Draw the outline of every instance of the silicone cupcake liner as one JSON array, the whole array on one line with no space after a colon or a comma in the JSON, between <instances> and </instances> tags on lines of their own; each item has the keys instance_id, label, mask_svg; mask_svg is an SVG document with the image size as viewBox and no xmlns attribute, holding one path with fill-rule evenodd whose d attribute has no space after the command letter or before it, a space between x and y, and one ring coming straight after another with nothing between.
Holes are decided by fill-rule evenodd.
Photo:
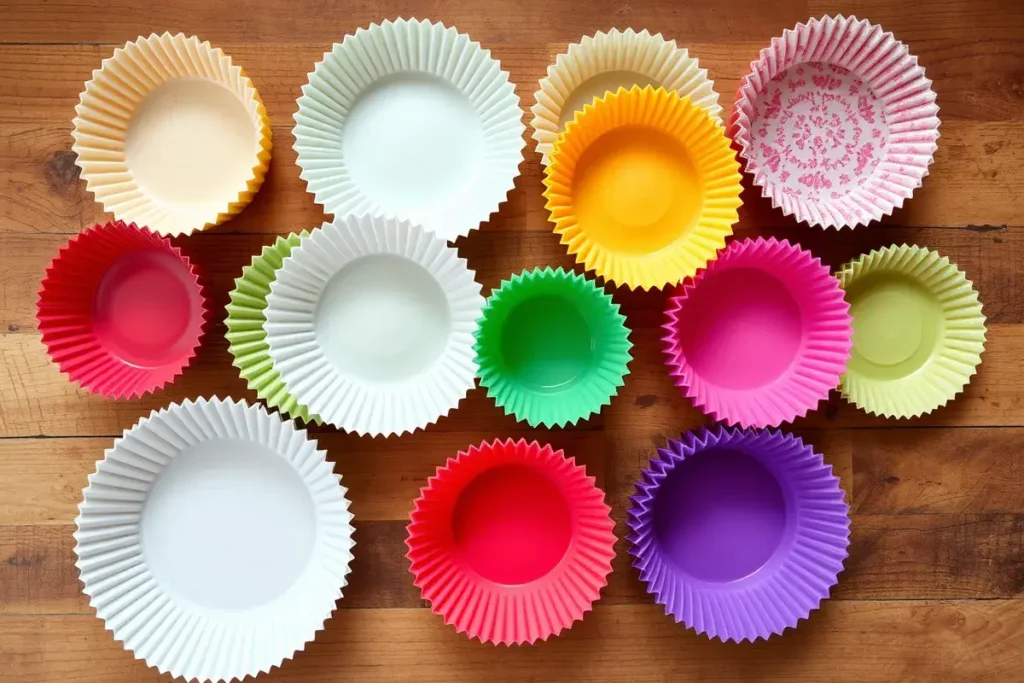
<instances>
[{"instance_id":1,"label":"silicone cupcake liner","mask_svg":"<svg viewBox=\"0 0 1024 683\"><path fill-rule=\"evenodd\" d=\"M542 163L546 165L555 141L567 122L588 103L610 91L635 85L660 87L688 98L716 120L720 120L721 108L713 81L707 77L707 70L700 68L697 59L689 56L687 49L678 47L675 41L666 41L660 33L652 35L645 29L638 33L630 28L623 31L616 29L583 37L580 42L569 45L567 52L558 55L554 64L548 67L547 76L540 80L532 112L532 137L537 143L537 152L542 154Z\"/></svg>"},{"instance_id":2,"label":"silicone cupcake liner","mask_svg":"<svg viewBox=\"0 0 1024 683\"><path fill-rule=\"evenodd\" d=\"M931 250L915 246L891 246L863 255L844 265L837 274L850 305L853 321L853 352L846 372L842 377L841 390L846 399L870 413L897 418L917 417L943 406L963 390L977 370L986 340L985 318L978 295L964 273L946 258Z\"/></svg>"},{"instance_id":3,"label":"silicone cupcake liner","mask_svg":"<svg viewBox=\"0 0 1024 683\"><path fill-rule=\"evenodd\" d=\"M524 147L522 113L510 77L480 44L440 23L401 19L372 25L344 38L315 68L298 101L294 132L301 176L318 203L337 217L349 214L393 215L420 225L449 241L467 234L499 208L518 177Z\"/></svg>"},{"instance_id":4,"label":"silicone cupcake liner","mask_svg":"<svg viewBox=\"0 0 1024 683\"><path fill-rule=\"evenodd\" d=\"M610 510L594 480L571 457L535 442L494 440L460 453L432 476L414 504L406 542L414 582L435 613L470 639L505 645L531 643L556 635L582 618L599 596L611 571L615 539Z\"/></svg>"},{"instance_id":5,"label":"silicone cupcake liner","mask_svg":"<svg viewBox=\"0 0 1024 683\"><path fill-rule=\"evenodd\" d=\"M305 646L330 616L350 570L353 531L346 492L324 451L291 423L257 405L214 398L176 404L152 413L114 442L89 479L76 521L76 564L90 604L116 639L151 667L187 680L228 681L267 672Z\"/></svg>"},{"instance_id":6,"label":"silicone cupcake liner","mask_svg":"<svg viewBox=\"0 0 1024 683\"><path fill-rule=\"evenodd\" d=\"M481 385L503 411L532 426L561 427L598 413L617 393L629 371L631 341L624 317L610 295L582 275L548 267L515 274L493 292L484 309L476 335L476 350Z\"/></svg>"},{"instance_id":7,"label":"silicone cupcake liner","mask_svg":"<svg viewBox=\"0 0 1024 683\"><path fill-rule=\"evenodd\" d=\"M556 231L580 264L618 285L644 289L663 287L693 274L722 248L738 217L741 189L739 167L721 126L703 110L673 92L635 87L628 91L622 88L585 106L557 139L544 176L546 204Z\"/></svg>"},{"instance_id":8,"label":"silicone cupcake liner","mask_svg":"<svg viewBox=\"0 0 1024 683\"><path fill-rule=\"evenodd\" d=\"M766 639L796 625L828 598L847 557L850 529L849 510L837 477L819 454L794 436L772 430L738 430L719 427L684 434L680 440L669 440L640 476L628 515L630 552L648 591L675 621L711 638L738 642Z\"/></svg>"},{"instance_id":9,"label":"silicone cupcake liner","mask_svg":"<svg viewBox=\"0 0 1024 683\"><path fill-rule=\"evenodd\" d=\"M242 210L259 190L268 168L271 152L271 129L260 96L240 67L228 55L193 36L162 34L137 39L118 49L95 70L80 97L73 123L74 150L82 177L98 202L118 219L145 225L164 235L188 234L224 222Z\"/></svg>"},{"instance_id":10,"label":"silicone cupcake liner","mask_svg":"<svg viewBox=\"0 0 1024 683\"><path fill-rule=\"evenodd\" d=\"M905 45L869 21L839 16L813 19L783 33L763 49L739 88L730 120L730 131L755 185L782 211L802 222L827 228L854 227L882 219L909 198L927 173L937 146L939 119L932 84Z\"/></svg>"},{"instance_id":11,"label":"silicone cupcake liner","mask_svg":"<svg viewBox=\"0 0 1024 683\"><path fill-rule=\"evenodd\" d=\"M321 423L320 418L309 413L308 409L287 391L269 353L265 330L267 299L274 281L283 261L309 232L279 237L273 245L265 246L260 255L253 257L251 265L244 267L241 277L235 279L235 288L230 292L225 323L227 330L226 337L233 360L233 365L239 369L241 377L247 381L249 389L256 391L259 398L294 418Z\"/></svg>"},{"instance_id":12,"label":"silicone cupcake liner","mask_svg":"<svg viewBox=\"0 0 1024 683\"><path fill-rule=\"evenodd\" d=\"M41 283L37 305L38 328L50 357L68 377L90 393L112 398L135 398L164 387L182 372L196 353L209 313L197 269L169 240L137 226L119 222L93 226L72 238L51 262Z\"/></svg>"},{"instance_id":13,"label":"silicone cupcake liner","mask_svg":"<svg viewBox=\"0 0 1024 683\"><path fill-rule=\"evenodd\" d=\"M265 324L269 354L288 391L326 422L353 433L390 436L426 427L454 409L474 386L477 366L473 358L473 334L484 303L480 287L465 260L437 236L407 222L388 217L350 216L313 231L284 261L270 290Z\"/></svg>"},{"instance_id":14,"label":"silicone cupcake liner","mask_svg":"<svg viewBox=\"0 0 1024 683\"><path fill-rule=\"evenodd\" d=\"M836 278L809 252L787 242L760 238L732 242L707 268L679 287L667 302L664 347L673 381L696 406L717 420L746 427L769 427L806 415L835 388L850 356L852 330L849 309Z\"/></svg>"}]
</instances>

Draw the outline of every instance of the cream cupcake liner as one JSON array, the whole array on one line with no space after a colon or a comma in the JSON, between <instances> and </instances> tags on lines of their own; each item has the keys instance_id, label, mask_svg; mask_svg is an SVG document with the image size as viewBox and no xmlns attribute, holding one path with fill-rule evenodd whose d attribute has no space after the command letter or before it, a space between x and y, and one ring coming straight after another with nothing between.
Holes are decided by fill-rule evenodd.
<instances>
[{"instance_id":1,"label":"cream cupcake liner","mask_svg":"<svg viewBox=\"0 0 1024 683\"><path fill-rule=\"evenodd\" d=\"M465 235L496 212L514 186L525 146L521 107L508 73L476 42L454 28L425 20L397 19L358 30L333 47L310 75L298 101L294 132L298 164L309 191L327 212L339 217L349 214L390 215L418 224L449 241Z\"/></svg>"},{"instance_id":2,"label":"cream cupcake liner","mask_svg":"<svg viewBox=\"0 0 1024 683\"><path fill-rule=\"evenodd\" d=\"M722 110L714 84L696 58L690 56L686 48L677 46L675 40L666 40L660 33L652 35L645 29L638 33L630 28L623 31L616 29L583 37L580 42L571 44L566 52L558 55L554 64L548 67L547 74L540 82L531 111L533 115L531 126L543 164L547 165L555 140L575 114L598 98L621 87L628 89L634 85L660 87L676 92L707 112L711 118L720 123Z\"/></svg>"},{"instance_id":3,"label":"cream cupcake liner","mask_svg":"<svg viewBox=\"0 0 1024 683\"><path fill-rule=\"evenodd\" d=\"M163 235L183 235L220 224L240 212L250 202L264 181L271 155L271 130L264 105L249 78L222 50L192 36L164 34L141 37L116 50L87 81L75 111L73 149L89 192L117 219L146 226ZM196 197L222 177L231 177L222 189L212 189L206 197ZM173 117L159 117L160 111L173 111Z\"/></svg>"}]
</instances>

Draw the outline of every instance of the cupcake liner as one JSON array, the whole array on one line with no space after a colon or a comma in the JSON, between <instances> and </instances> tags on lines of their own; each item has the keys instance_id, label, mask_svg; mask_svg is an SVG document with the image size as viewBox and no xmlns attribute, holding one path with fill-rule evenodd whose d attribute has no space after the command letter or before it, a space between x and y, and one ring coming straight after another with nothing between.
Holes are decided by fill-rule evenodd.
<instances>
[{"instance_id":1,"label":"cupcake liner","mask_svg":"<svg viewBox=\"0 0 1024 683\"><path fill-rule=\"evenodd\" d=\"M642 473L631 501L628 517L630 552L648 591L675 621L711 638L737 642L766 639L796 625L828 598L847 557L850 529L849 509L838 479L820 455L796 437L774 430L740 430L717 427L684 434L680 440L670 439Z\"/></svg>"},{"instance_id":2,"label":"cupcake liner","mask_svg":"<svg viewBox=\"0 0 1024 683\"><path fill-rule=\"evenodd\" d=\"M545 172L545 197L554 229L579 264L617 285L646 289L673 284L702 268L723 245L738 217L741 189L739 167L721 126L703 110L676 93L634 86L631 90L620 89L585 106L558 137Z\"/></svg>"},{"instance_id":3,"label":"cupcake liner","mask_svg":"<svg viewBox=\"0 0 1024 683\"><path fill-rule=\"evenodd\" d=\"M837 281L813 254L785 241L758 238L732 242L707 268L679 287L667 303L663 342L668 366L675 383L696 406L715 419L746 427L776 426L807 414L835 388L850 356L852 328L849 308Z\"/></svg>"},{"instance_id":4,"label":"cupcake liner","mask_svg":"<svg viewBox=\"0 0 1024 683\"><path fill-rule=\"evenodd\" d=\"M617 393L629 371L631 344L625 318L610 295L582 275L548 267L514 274L492 293L483 311L477 331L475 348L481 385L504 412L532 426L561 427L598 413Z\"/></svg>"},{"instance_id":5,"label":"cupcake liner","mask_svg":"<svg viewBox=\"0 0 1024 683\"><path fill-rule=\"evenodd\" d=\"M715 120L719 122L722 109L713 81L708 78L706 69L700 68L697 59L689 56L687 49L678 47L675 41L666 41L660 33L652 35L645 29L638 33L630 27L624 31L616 29L583 37L580 42L571 44L566 52L558 55L554 64L548 67L546 77L540 80L533 107L532 134L544 165L566 123L595 98L624 87L653 85L689 98L693 104L703 109Z\"/></svg>"},{"instance_id":6,"label":"cupcake liner","mask_svg":"<svg viewBox=\"0 0 1024 683\"><path fill-rule=\"evenodd\" d=\"M502 645L533 643L561 633L592 608L611 571L615 539L609 508L593 477L560 450L520 440L486 442L459 453L431 477L415 502L406 541L414 582L433 611L469 638Z\"/></svg>"},{"instance_id":7,"label":"cupcake liner","mask_svg":"<svg viewBox=\"0 0 1024 683\"><path fill-rule=\"evenodd\" d=\"M325 211L339 217L348 214L391 215L422 226L447 240L466 235L496 211L514 185L525 148L521 108L508 74L478 43L453 28L423 20L400 19L376 24L347 36L318 62L299 98L294 131L300 175Z\"/></svg>"},{"instance_id":8,"label":"cupcake liner","mask_svg":"<svg viewBox=\"0 0 1024 683\"><path fill-rule=\"evenodd\" d=\"M112 398L135 398L157 390L174 380L192 360L210 313L196 266L169 240L137 226L118 222L94 226L73 237L51 262L41 283L37 305L38 328L50 357L67 377L90 393Z\"/></svg>"},{"instance_id":9,"label":"cupcake liner","mask_svg":"<svg viewBox=\"0 0 1024 683\"><path fill-rule=\"evenodd\" d=\"M883 219L910 197L928 171L937 147L939 120L932 84L908 48L880 27L854 17L825 17L785 31L763 50L741 83L730 120L730 133L753 181L777 208L803 222L825 228L854 227Z\"/></svg>"},{"instance_id":10,"label":"cupcake liner","mask_svg":"<svg viewBox=\"0 0 1024 683\"><path fill-rule=\"evenodd\" d=\"M223 51L193 36L162 34L137 39L116 50L86 82L73 123L74 151L89 192L117 219L148 226L162 235L180 235L220 224L241 211L250 202L263 183L271 155L271 129L263 103L248 77Z\"/></svg>"},{"instance_id":11,"label":"cupcake liner","mask_svg":"<svg viewBox=\"0 0 1024 683\"><path fill-rule=\"evenodd\" d=\"M286 390L326 422L353 433L390 436L424 428L452 411L474 386L477 366L473 358L473 334L484 303L480 287L465 260L437 236L407 222L390 217L351 216L313 231L284 261L267 299L265 331L273 366L279 371Z\"/></svg>"},{"instance_id":12,"label":"cupcake liner","mask_svg":"<svg viewBox=\"0 0 1024 683\"><path fill-rule=\"evenodd\" d=\"M233 365L239 369L241 377L247 381L248 388L257 392L257 397L291 417L323 424L318 416L310 415L309 410L287 391L269 353L265 330L267 299L278 270L282 267L283 262L309 233L309 231L278 238L273 245L265 246L260 255L254 256L250 265L243 268L241 277L235 279L235 288L230 292L225 323L227 330L226 337L233 360Z\"/></svg>"},{"instance_id":13,"label":"cupcake liner","mask_svg":"<svg viewBox=\"0 0 1024 683\"><path fill-rule=\"evenodd\" d=\"M76 564L90 605L118 641L153 668L187 680L228 681L267 672L302 649L324 625L346 584L352 558L352 527L346 491L323 450L293 423L242 401L214 399L175 403L144 418L108 448L86 487L76 520Z\"/></svg>"},{"instance_id":14,"label":"cupcake liner","mask_svg":"<svg viewBox=\"0 0 1024 683\"><path fill-rule=\"evenodd\" d=\"M837 274L851 307L854 334L852 356L841 382L841 391L845 398L869 413L898 418L918 417L943 406L963 390L977 370L986 341L986 321L978 294L957 266L934 251L916 246L893 245L860 256L843 266Z\"/></svg>"}]
</instances>

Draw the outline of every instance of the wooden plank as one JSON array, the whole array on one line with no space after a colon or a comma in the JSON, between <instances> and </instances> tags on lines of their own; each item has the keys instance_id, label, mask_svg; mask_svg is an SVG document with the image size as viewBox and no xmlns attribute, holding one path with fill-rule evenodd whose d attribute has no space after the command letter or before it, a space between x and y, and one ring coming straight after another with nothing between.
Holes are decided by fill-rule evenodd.
<instances>
[{"instance_id":1,"label":"wooden plank","mask_svg":"<svg viewBox=\"0 0 1024 683\"><path fill-rule=\"evenodd\" d=\"M950 121L944 124L935 163L919 192L885 222L889 225L928 226L1019 225L1024 215L1024 199L1016 190L1016 170L1024 164L1024 125L1017 123L989 123ZM56 232L73 233L89 225L109 219L80 180L71 147L70 125L66 120L53 126L25 123L0 123L0 233ZM314 203L299 175L290 127L276 126L274 156L266 183L251 205L237 217L217 229L217 233L232 232L280 233L299 227L319 225L324 219L322 208ZM543 198L542 171L531 141L516 187L498 213L481 229L485 232L550 232ZM738 228L752 230L770 226L785 228L790 235L804 231L761 196L759 190L746 188ZM974 203L962 202L963 196L972 196Z\"/></svg>"},{"instance_id":2,"label":"wooden plank","mask_svg":"<svg viewBox=\"0 0 1024 683\"><path fill-rule=\"evenodd\" d=\"M534 647L495 648L467 640L424 609L340 610L305 650L273 672L271 680L283 683L306 681L404 681L456 683L492 679L498 670L502 681L630 681L636 683L660 683L667 680L714 680L726 683L818 681L841 683L904 683L908 681L1011 681L1019 676L1019 654L1024 644L1024 600L973 602L828 602L801 629L770 641L739 647L697 637L666 618L656 606L601 606L562 636ZM139 683L166 680L124 651L94 617L0 617L0 656L21 683Z\"/></svg>"},{"instance_id":3,"label":"wooden plank","mask_svg":"<svg viewBox=\"0 0 1024 683\"><path fill-rule=\"evenodd\" d=\"M405 520L420 489L439 467L461 450L497 438L525 439L551 445L586 467L599 486L605 485L604 437L598 430L577 430L514 429L459 432L421 432L398 439L383 440L333 432L313 434L319 448L324 449L348 488L353 511L359 521ZM0 439L0 525L67 525L77 514L77 507L88 476L94 472L96 462L113 443L113 437L100 438L20 439Z\"/></svg>"},{"instance_id":4,"label":"wooden plank","mask_svg":"<svg viewBox=\"0 0 1024 683\"><path fill-rule=\"evenodd\" d=\"M684 41L762 40L766 27L788 26L808 16L805 0L787 0L776 3L748 4L742 12L721 13L708 4L690 0L671 5L623 6L612 0L595 0L583 14L576 7L537 0L490 0L485 7L469 0L456 0L437 7L413 0L400 0L384 6L376 2L348 7L344 11L325 15L325 6L316 0L268 0L257 3L252 0L228 0L214 5L197 0L179 0L171 4L141 7L124 0L97 5L89 0L64 0L61 13L49 12L31 0L5 0L5 22L0 42L85 43L120 43L151 31L200 30L203 38L225 44L234 42L289 43L300 37L305 41L331 42L360 27L389 18L426 16L458 27L486 45L560 42L576 33L592 32L611 23L656 28Z\"/></svg>"}]
</instances>

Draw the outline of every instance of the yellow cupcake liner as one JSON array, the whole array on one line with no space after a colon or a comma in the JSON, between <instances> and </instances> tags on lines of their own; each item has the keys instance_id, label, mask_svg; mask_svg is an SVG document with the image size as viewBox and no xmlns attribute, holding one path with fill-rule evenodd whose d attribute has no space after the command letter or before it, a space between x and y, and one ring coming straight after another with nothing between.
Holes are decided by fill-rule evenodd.
<instances>
[{"instance_id":1,"label":"yellow cupcake liner","mask_svg":"<svg viewBox=\"0 0 1024 683\"><path fill-rule=\"evenodd\" d=\"M691 100L719 122L722 109L714 84L697 60L673 40L666 40L660 33L652 35L645 29L637 33L630 28L623 31L616 29L583 37L580 42L571 44L548 68L546 77L540 80L533 107L531 126L542 161L546 166L555 141L567 122L588 103L619 87L644 86L663 87Z\"/></svg>"},{"instance_id":2,"label":"yellow cupcake liner","mask_svg":"<svg viewBox=\"0 0 1024 683\"><path fill-rule=\"evenodd\" d=\"M660 288L696 274L722 248L738 217L741 190L739 165L722 128L708 113L685 98L661 88L633 86L599 98L576 115L556 141L544 177L546 204L554 229L577 261L607 280L636 289Z\"/></svg>"},{"instance_id":3,"label":"yellow cupcake liner","mask_svg":"<svg viewBox=\"0 0 1024 683\"><path fill-rule=\"evenodd\" d=\"M252 199L264 181L271 155L271 130L264 105L247 75L221 50L193 36L164 34L137 39L118 49L95 70L80 97L73 129L74 149L88 190L117 219L144 225L163 235L182 235L220 224L241 211Z\"/></svg>"},{"instance_id":4,"label":"yellow cupcake liner","mask_svg":"<svg viewBox=\"0 0 1024 683\"><path fill-rule=\"evenodd\" d=\"M846 399L870 413L893 418L917 417L943 406L963 390L977 370L986 340L986 321L978 294L964 273L946 258L934 251L917 246L893 245L861 256L844 265L837 274L850 304L854 330L852 354L841 380L841 392Z\"/></svg>"}]
</instances>

